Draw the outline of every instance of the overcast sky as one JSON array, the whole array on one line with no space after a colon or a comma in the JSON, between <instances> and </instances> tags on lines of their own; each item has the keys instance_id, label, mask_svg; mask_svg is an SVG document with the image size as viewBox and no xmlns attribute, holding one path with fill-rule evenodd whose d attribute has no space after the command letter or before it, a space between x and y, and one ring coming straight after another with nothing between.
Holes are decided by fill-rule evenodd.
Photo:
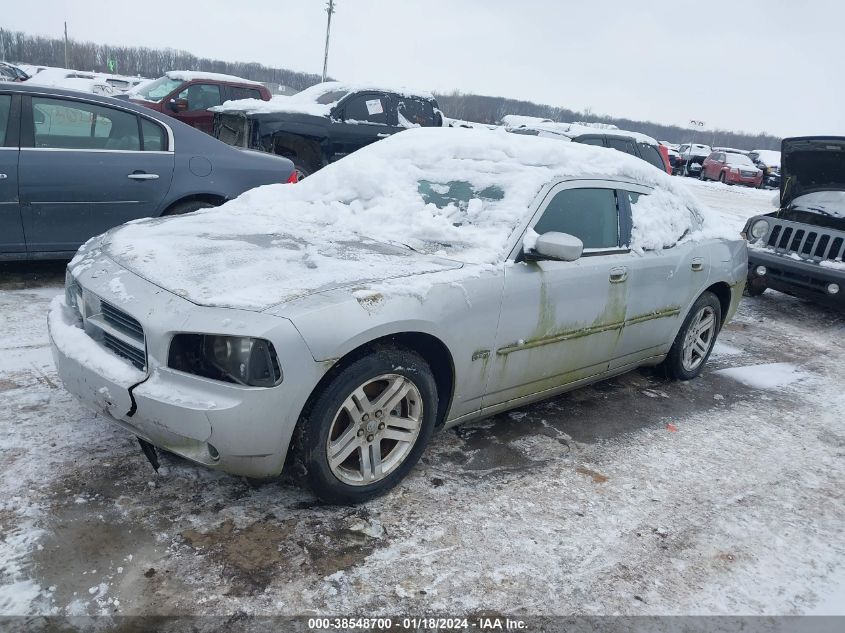
<instances>
[{"instance_id":1,"label":"overcast sky","mask_svg":"<svg viewBox=\"0 0 845 633\"><path fill-rule=\"evenodd\" d=\"M717 128L786 135L845 134L845 84L843 80L845 3L833 0L702 0L698 1L606 0L577 1L538 0L336 0L328 71L334 78L441 91L460 91L518 98L579 110L684 125L691 119L704 120L708 129ZM40 0L36 2L10 2L3 8L2 27L58 37L67 19L70 37L103 43L179 48L201 56L231 61L250 61L314 73L321 73L326 21L325 0L162 0L91 2Z\"/></svg>"}]
</instances>

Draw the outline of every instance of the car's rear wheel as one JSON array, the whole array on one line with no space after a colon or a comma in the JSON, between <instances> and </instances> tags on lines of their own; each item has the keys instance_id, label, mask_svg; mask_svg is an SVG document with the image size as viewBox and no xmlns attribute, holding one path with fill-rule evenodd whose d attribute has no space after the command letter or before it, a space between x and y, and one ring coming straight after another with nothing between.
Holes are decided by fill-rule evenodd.
<instances>
[{"instance_id":1,"label":"car's rear wheel","mask_svg":"<svg viewBox=\"0 0 845 633\"><path fill-rule=\"evenodd\" d=\"M168 216L180 215L190 213L201 209L212 208L214 205L208 202L199 200L192 200L179 203L176 204L167 209L163 215Z\"/></svg>"},{"instance_id":2,"label":"car's rear wheel","mask_svg":"<svg viewBox=\"0 0 845 633\"><path fill-rule=\"evenodd\" d=\"M728 184L726 178L725 172L721 172L719 177L719 181L723 184Z\"/></svg>"},{"instance_id":3,"label":"car's rear wheel","mask_svg":"<svg viewBox=\"0 0 845 633\"><path fill-rule=\"evenodd\" d=\"M438 400L436 383L429 367L419 355L409 350L389 348L377 350L352 363L340 372L319 395L300 420L294 439L295 459L304 470L304 480L318 498L330 503L358 503L383 493L397 484L418 461L434 430Z\"/></svg>"},{"instance_id":4,"label":"car's rear wheel","mask_svg":"<svg viewBox=\"0 0 845 633\"><path fill-rule=\"evenodd\" d=\"M311 166L301 161L294 160L294 170L297 176L297 181L300 181L309 176L315 171Z\"/></svg>"},{"instance_id":5,"label":"car's rear wheel","mask_svg":"<svg viewBox=\"0 0 845 633\"><path fill-rule=\"evenodd\" d=\"M721 326L721 305L718 298L711 292L705 291L696 301L687 315L663 364L664 369L670 377L680 380L690 380L700 374L711 353Z\"/></svg>"},{"instance_id":6,"label":"car's rear wheel","mask_svg":"<svg viewBox=\"0 0 845 633\"><path fill-rule=\"evenodd\" d=\"M706 177L704 168L702 166L702 168L699 175L700 179L700 180L705 181L707 180L707 177Z\"/></svg>"}]
</instances>

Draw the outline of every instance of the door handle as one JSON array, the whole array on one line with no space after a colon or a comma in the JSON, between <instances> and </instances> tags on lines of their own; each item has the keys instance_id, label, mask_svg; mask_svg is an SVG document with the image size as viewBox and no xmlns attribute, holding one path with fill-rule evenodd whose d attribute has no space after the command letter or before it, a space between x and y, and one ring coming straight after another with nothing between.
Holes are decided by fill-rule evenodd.
<instances>
[{"instance_id":1,"label":"door handle","mask_svg":"<svg viewBox=\"0 0 845 633\"><path fill-rule=\"evenodd\" d=\"M621 283L627 280L628 270L626 267L617 267L611 269L610 272L609 279L611 283Z\"/></svg>"},{"instance_id":2,"label":"door handle","mask_svg":"<svg viewBox=\"0 0 845 633\"><path fill-rule=\"evenodd\" d=\"M3 173L0 173L0 180L8 179L7 178L7 174Z\"/></svg>"},{"instance_id":3,"label":"door handle","mask_svg":"<svg viewBox=\"0 0 845 633\"><path fill-rule=\"evenodd\" d=\"M704 263L702 258L697 258L692 260L691 267L692 271L699 272L704 270Z\"/></svg>"},{"instance_id":4,"label":"door handle","mask_svg":"<svg viewBox=\"0 0 845 633\"><path fill-rule=\"evenodd\" d=\"M386 138L392 135L389 133L378 133L377 136L377 138Z\"/></svg>"},{"instance_id":5,"label":"door handle","mask_svg":"<svg viewBox=\"0 0 845 633\"><path fill-rule=\"evenodd\" d=\"M154 180L159 178L159 174L137 173L133 173L126 176L130 179L137 180Z\"/></svg>"}]
</instances>

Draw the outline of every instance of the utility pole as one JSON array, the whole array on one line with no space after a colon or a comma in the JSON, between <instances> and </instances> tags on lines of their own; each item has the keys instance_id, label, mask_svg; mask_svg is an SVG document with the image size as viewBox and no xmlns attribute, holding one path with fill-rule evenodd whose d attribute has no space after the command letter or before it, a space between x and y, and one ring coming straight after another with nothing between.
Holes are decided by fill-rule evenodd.
<instances>
[{"instance_id":1,"label":"utility pole","mask_svg":"<svg viewBox=\"0 0 845 633\"><path fill-rule=\"evenodd\" d=\"M327 66L329 47L330 29L332 16L335 10L334 7L334 0L329 0L326 9L328 15L327 24L326 39L324 57L324 62L322 76L322 81L325 82L327 78Z\"/></svg>"},{"instance_id":2,"label":"utility pole","mask_svg":"<svg viewBox=\"0 0 845 633\"><path fill-rule=\"evenodd\" d=\"M67 23L65 20L64 25L64 48L65 68L69 68L68 53L68 42L67 27Z\"/></svg>"}]
</instances>

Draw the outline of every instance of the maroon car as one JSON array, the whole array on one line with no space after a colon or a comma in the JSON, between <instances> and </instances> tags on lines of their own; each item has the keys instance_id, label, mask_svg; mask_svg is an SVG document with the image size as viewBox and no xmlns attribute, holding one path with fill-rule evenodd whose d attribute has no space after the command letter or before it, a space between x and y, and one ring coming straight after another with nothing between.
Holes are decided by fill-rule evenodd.
<instances>
[{"instance_id":1,"label":"maroon car","mask_svg":"<svg viewBox=\"0 0 845 633\"><path fill-rule=\"evenodd\" d=\"M229 75L187 71L169 71L165 76L140 86L128 94L129 99L133 102L169 115L185 123L210 134L212 131L213 113L207 110L230 100L251 99L270 100L271 92L260 83Z\"/></svg>"},{"instance_id":2,"label":"maroon car","mask_svg":"<svg viewBox=\"0 0 845 633\"><path fill-rule=\"evenodd\" d=\"M760 186L764 173L758 169L747 155L728 152L712 152L703 162L700 176L700 180L718 180L726 184L742 184L756 188Z\"/></svg>"}]
</instances>

